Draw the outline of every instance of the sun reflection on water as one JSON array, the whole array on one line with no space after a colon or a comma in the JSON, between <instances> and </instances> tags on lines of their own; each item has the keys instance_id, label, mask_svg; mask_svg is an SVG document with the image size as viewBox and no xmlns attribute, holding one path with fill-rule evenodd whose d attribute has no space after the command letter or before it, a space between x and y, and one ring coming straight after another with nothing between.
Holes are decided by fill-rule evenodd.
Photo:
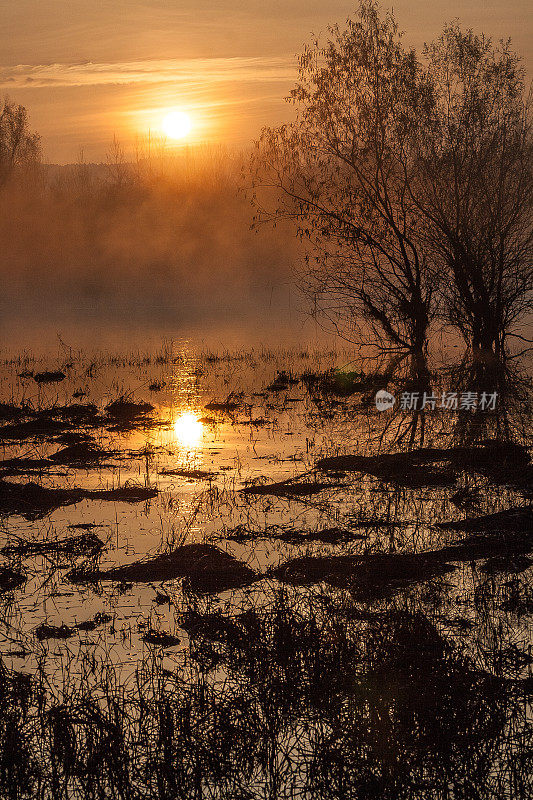
<instances>
[{"instance_id":1,"label":"sun reflection on water","mask_svg":"<svg viewBox=\"0 0 533 800\"><path fill-rule=\"evenodd\" d=\"M177 441L182 447L191 448L195 448L199 447L203 438L204 429L202 423L195 413L189 412L183 412L175 420L173 424L174 433Z\"/></svg>"}]
</instances>

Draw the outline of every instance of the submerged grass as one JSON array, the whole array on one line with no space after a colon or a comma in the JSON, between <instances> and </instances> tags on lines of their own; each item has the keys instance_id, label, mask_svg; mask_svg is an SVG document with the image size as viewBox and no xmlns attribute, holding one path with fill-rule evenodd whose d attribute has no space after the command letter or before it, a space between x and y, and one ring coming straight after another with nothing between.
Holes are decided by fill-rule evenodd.
<instances>
[{"instance_id":1,"label":"submerged grass","mask_svg":"<svg viewBox=\"0 0 533 800\"><path fill-rule=\"evenodd\" d=\"M178 639L150 630L144 638L155 651L142 662L129 689L117 682L108 662L85 674L74 689L64 690L54 701L39 680L0 669L0 788L3 797L67 800L74 798L181 798L185 800L250 798L409 798L481 797L485 798L526 797L533 779L527 754L532 732L526 701L533 688L526 682L495 678L464 655L459 646L441 635L434 621L418 610L392 606L382 611L363 612L349 600L331 602L321 593L298 601L278 590L266 608L246 610L234 617L189 608L182 621L190 637L185 672L168 671L156 651L178 643Z\"/></svg>"}]
</instances>

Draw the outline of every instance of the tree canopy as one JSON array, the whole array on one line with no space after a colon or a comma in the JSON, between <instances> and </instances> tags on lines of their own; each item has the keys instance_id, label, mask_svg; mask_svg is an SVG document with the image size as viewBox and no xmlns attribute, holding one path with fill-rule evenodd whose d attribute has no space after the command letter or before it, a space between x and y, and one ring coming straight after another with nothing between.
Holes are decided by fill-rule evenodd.
<instances>
[{"instance_id":1,"label":"tree canopy","mask_svg":"<svg viewBox=\"0 0 533 800\"><path fill-rule=\"evenodd\" d=\"M251 160L252 199L257 209L256 222L292 219L305 246L304 263L299 271L302 286L322 313L336 322L358 330L360 320L370 326L372 341L384 348L420 352L424 348L430 324L435 317L457 326L473 347L497 349L531 303L531 258L532 146L529 102L524 97L524 82L519 60L506 42L495 48L489 40L451 24L420 56L405 46L392 13L382 14L374 2L363 2L344 28L331 27L326 41L312 40L299 59L299 80L288 99L295 107L295 122L263 131Z\"/></svg>"},{"instance_id":2,"label":"tree canopy","mask_svg":"<svg viewBox=\"0 0 533 800\"><path fill-rule=\"evenodd\" d=\"M6 98L0 105L0 186L5 185L17 169L32 167L40 161L40 135L30 132L26 108Z\"/></svg>"}]
</instances>

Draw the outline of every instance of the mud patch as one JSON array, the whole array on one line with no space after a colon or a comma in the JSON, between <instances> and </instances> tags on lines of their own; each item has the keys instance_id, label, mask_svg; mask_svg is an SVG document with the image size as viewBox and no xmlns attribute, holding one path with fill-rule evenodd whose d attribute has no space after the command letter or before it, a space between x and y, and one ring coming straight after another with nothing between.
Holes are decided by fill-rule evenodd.
<instances>
[{"instance_id":1,"label":"mud patch","mask_svg":"<svg viewBox=\"0 0 533 800\"><path fill-rule=\"evenodd\" d=\"M94 630L99 627L112 621L112 617L108 614L104 613L97 613L93 619L78 623L76 626L76 630L82 631L89 632Z\"/></svg>"},{"instance_id":2,"label":"mud patch","mask_svg":"<svg viewBox=\"0 0 533 800\"><path fill-rule=\"evenodd\" d=\"M78 503L83 499L84 493L82 489L68 489L46 488L32 482L23 484L5 481L0 481L0 514L5 516L18 515L30 520L37 520L57 509Z\"/></svg>"},{"instance_id":3,"label":"mud patch","mask_svg":"<svg viewBox=\"0 0 533 800\"><path fill-rule=\"evenodd\" d=\"M125 421L130 421L150 414L155 410L154 406L149 403L135 403L122 397L106 405L105 409L108 415L116 420Z\"/></svg>"},{"instance_id":4,"label":"mud patch","mask_svg":"<svg viewBox=\"0 0 533 800\"><path fill-rule=\"evenodd\" d=\"M43 623L35 629L35 636L40 641L51 639L65 639L70 638L76 630L64 624L60 626L54 626Z\"/></svg>"},{"instance_id":5,"label":"mud patch","mask_svg":"<svg viewBox=\"0 0 533 800\"><path fill-rule=\"evenodd\" d=\"M1 553L5 556L29 556L55 554L75 557L80 556L90 556L98 554L104 547L103 543L94 533L86 533L59 541L21 542L15 545L8 545L2 548Z\"/></svg>"},{"instance_id":6,"label":"mud patch","mask_svg":"<svg viewBox=\"0 0 533 800\"><path fill-rule=\"evenodd\" d=\"M180 643L180 639L166 632L153 630L151 629L142 636L142 640L146 643L155 646L159 646L165 648L176 646Z\"/></svg>"},{"instance_id":7,"label":"mud patch","mask_svg":"<svg viewBox=\"0 0 533 800\"><path fill-rule=\"evenodd\" d=\"M189 469L162 469L159 473L160 475L181 477L193 480L212 480L216 475L216 473L201 470Z\"/></svg>"},{"instance_id":8,"label":"mud patch","mask_svg":"<svg viewBox=\"0 0 533 800\"><path fill-rule=\"evenodd\" d=\"M203 614L193 611L188 611L184 616L180 624L183 629L188 633L190 637L202 637L211 641L226 643L230 643L234 645L242 645L246 638L246 632L244 628L240 626L236 620L217 613L207 614Z\"/></svg>"},{"instance_id":9,"label":"mud patch","mask_svg":"<svg viewBox=\"0 0 533 800\"><path fill-rule=\"evenodd\" d=\"M301 482L297 480L291 480L271 484L259 483L250 484L240 490L242 494L263 495L270 495L289 498L294 497L305 497L317 494L326 489L339 487L338 483L315 481Z\"/></svg>"},{"instance_id":10,"label":"mud patch","mask_svg":"<svg viewBox=\"0 0 533 800\"><path fill-rule=\"evenodd\" d=\"M107 570L88 571L83 569L71 571L67 577L74 583L95 581L140 582L166 581L181 578L186 579L188 590L201 593L218 592L249 585L260 577L243 563L213 545L191 544L182 546L172 552L149 560L136 562L132 564Z\"/></svg>"},{"instance_id":11,"label":"mud patch","mask_svg":"<svg viewBox=\"0 0 533 800\"><path fill-rule=\"evenodd\" d=\"M322 582L341 588L348 588L357 599L368 600L389 596L400 589L444 575L454 570L454 567L424 554L376 554L365 556L354 556L304 557L291 560L268 572L279 580L297 585L303 585Z\"/></svg>"},{"instance_id":12,"label":"mud patch","mask_svg":"<svg viewBox=\"0 0 533 800\"><path fill-rule=\"evenodd\" d=\"M33 376L34 381L39 384L43 384L50 383L59 382L63 381L66 377L65 373L61 371L43 371L45 372L35 373Z\"/></svg>"},{"instance_id":13,"label":"mud patch","mask_svg":"<svg viewBox=\"0 0 533 800\"><path fill-rule=\"evenodd\" d=\"M86 490L79 488L63 489L43 487L33 482L23 484L0 480L0 516L18 515L30 520L36 520L42 518L56 509L76 504L84 499L135 503L145 501L158 495L158 490L139 486L125 486L107 490Z\"/></svg>"},{"instance_id":14,"label":"mud patch","mask_svg":"<svg viewBox=\"0 0 533 800\"><path fill-rule=\"evenodd\" d=\"M436 448L422 448L406 452L390 453L373 456L347 455L321 459L316 464L316 468L325 471L359 472L372 475L382 480L411 488L450 486L455 484L458 472L464 470L483 473L496 482L505 483L507 479L516 480L517 470L528 465L530 456L525 448L518 444L489 441L478 447L459 447L446 449Z\"/></svg>"},{"instance_id":15,"label":"mud patch","mask_svg":"<svg viewBox=\"0 0 533 800\"><path fill-rule=\"evenodd\" d=\"M72 424L69 422L46 417L41 419L36 419L0 427L0 440L24 441L29 439L40 438L49 438L60 435L72 429Z\"/></svg>"},{"instance_id":16,"label":"mud patch","mask_svg":"<svg viewBox=\"0 0 533 800\"><path fill-rule=\"evenodd\" d=\"M529 533L533 534L533 511L532 507L515 507L493 514L451 522L438 524L440 528L446 530L472 531L495 532Z\"/></svg>"},{"instance_id":17,"label":"mud patch","mask_svg":"<svg viewBox=\"0 0 533 800\"><path fill-rule=\"evenodd\" d=\"M4 566L0 566L0 592L6 592L15 589L24 584L26 580L26 576L9 568Z\"/></svg>"},{"instance_id":18,"label":"mud patch","mask_svg":"<svg viewBox=\"0 0 533 800\"><path fill-rule=\"evenodd\" d=\"M49 458L53 463L80 468L90 468L100 464L105 459L112 455L111 451L107 451L87 442L80 442L68 446L50 455Z\"/></svg>"}]
</instances>

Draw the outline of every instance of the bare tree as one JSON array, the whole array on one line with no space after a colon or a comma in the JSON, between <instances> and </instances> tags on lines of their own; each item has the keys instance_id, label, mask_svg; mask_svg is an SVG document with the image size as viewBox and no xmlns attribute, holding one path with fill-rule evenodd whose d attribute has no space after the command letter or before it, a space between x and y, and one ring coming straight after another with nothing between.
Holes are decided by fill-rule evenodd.
<instances>
[{"instance_id":1,"label":"bare tree","mask_svg":"<svg viewBox=\"0 0 533 800\"><path fill-rule=\"evenodd\" d=\"M5 185L16 170L34 167L40 160L40 135L30 132L26 109L21 105L15 103L6 98L0 105L0 186Z\"/></svg>"},{"instance_id":2,"label":"bare tree","mask_svg":"<svg viewBox=\"0 0 533 800\"><path fill-rule=\"evenodd\" d=\"M456 24L445 27L441 37L424 51L427 59L426 80L433 98L420 115L418 135L420 178L412 192L412 199L421 211L421 224L428 235L427 242L441 268L451 279L442 283L445 318L459 328L477 358L503 354L506 337L517 334L517 327L532 308L533 290L533 143L530 99L525 97L524 78L519 59L507 41L495 49L487 38L477 36L470 30L464 32Z\"/></svg>"},{"instance_id":3,"label":"bare tree","mask_svg":"<svg viewBox=\"0 0 533 800\"><path fill-rule=\"evenodd\" d=\"M413 52L404 49L394 18L389 14L381 20L374 2L362 3L356 21L348 20L345 31L337 26L329 29L330 38L323 47L317 40L304 50L299 63L299 81L290 98L296 107L296 122L277 129L264 130L252 156L252 183L257 222L287 218L296 222L301 239L306 243L302 284L321 312L338 323L348 322L355 329L362 317L367 323L363 338L385 349L406 350L422 355L433 310L435 281L425 247L420 247L418 207L412 196L419 175L413 142L417 135L419 110L432 101L421 66Z\"/></svg>"},{"instance_id":4,"label":"bare tree","mask_svg":"<svg viewBox=\"0 0 533 800\"><path fill-rule=\"evenodd\" d=\"M127 160L124 148L115 134L106 155L106 164L109 186L112 191L119 192L131 186L134 176L132 166Z\"/></svg>"},{"instance_id":5,"label":"bare tree","mask_svg":"<svg viewBox=\"0 0 533 800\"><path fill-rule=\"evenodd\" d=\"M523 71L508 42L494 48L489 40L453 25L446 26L440 39L424 49L424 61L403 47L393 15L380 16L376 3L364 1L345 29L331 28L325 46L315 40L300 57L299 80L289 99L297 106L294 123L263 131L252 158L252 198L258 210L256 222L292 219L306 248L301 283L321 312L356 329L364 318L380 347L423 353L430 324L435 316L459 329L476 356L503 354L507 337L519 334L518 327L532 309L533 191L531 103L525 98Z\"/></svg>"}]
</instances>

